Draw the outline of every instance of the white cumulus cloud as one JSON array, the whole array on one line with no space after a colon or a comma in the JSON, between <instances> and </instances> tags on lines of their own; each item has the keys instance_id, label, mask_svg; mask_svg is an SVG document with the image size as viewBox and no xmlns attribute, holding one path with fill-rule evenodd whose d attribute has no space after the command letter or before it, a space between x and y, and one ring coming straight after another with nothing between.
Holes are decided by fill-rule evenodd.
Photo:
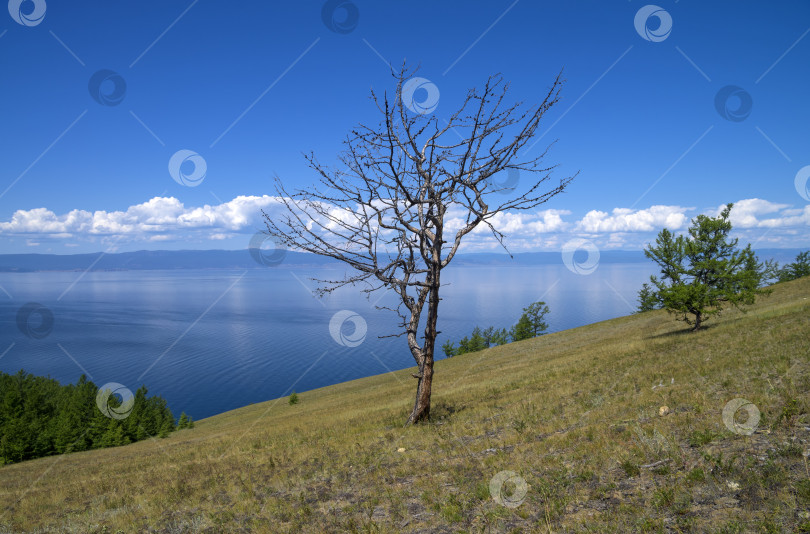
<instances>
[{"instance_id":1,"label":"white cumulus cloud","mask_svg":"<svg viewBox=\"0 0 810 534\"><path fill-rule=\"evenodd\" d=\"M614 208L611 213L595 210L589 211L577 224L577 229L584 232L591 233L620 232L650 232L664 227L674 230L682 228L690 219L685 213L695 208L656 205L646 209L634 210L627 208Z\"/></svg>"},{"instance_id":2,"label":"white cumulus cloud","mask_svg":"<svg viewBox=\"0 0 810 534\"><path fill-rule=\"evenodd\" d=\"M810 204L800 208L793 208L788 204L775 203L762 199L754 198L752 199L745 199L735 202L730 214L730 219L734 228L774 228L810 225ZM722 205L713 210L709 215L717 216L726 206Z\"/></svg>"},{"instance_id":3,"label":"white cumulus cloud","mask_svg":"<svg viewBox=\"0 0 810 534\"><path fill-rule=\"evenodd\" d=\"M217 205L187 206L175 197L157 197L120 211L91 211L75 209L60 215L44 207L14 212L9 220L0 222L0 236L27 239L30 247L43 240L65 239L75 246L75 241L94 241L112 238L155 243L192 237L198 242L218 243L265 228L262 211L272 215L284 212L281 198L264 195L260 196L240 196ZM696 212L694 207L657 205L642 209L616 207L610 211L590 210L577 221L569 210L553 209L499 213L489 221L506 236L506 243L511 251L554 250L573 237L586 237L604 248L642 248L664 227L677 232L683 232ZM734 229L743 237L758 241L759 245L790 246L805 246L810 218L810 205L792 206L755 198L736 201L731 214ZM496 250L500 247L487 226L480 225L463 240L464 251ZM464 213L454 206L447 214L445 232L446 240L465 224ZM324 207L334 216L345 222L355 222L359 214L348 209ZM704 210L707 215L716 216L724 206ZM338 230L339 226L320 219L320 223ZM319 224L308 219L308 226L315 228Z\"/></svg>"},{"instance_id":4,"label":"white cumulus cloud","mask_svg":"<svg viewBox=\"0 0 810 534\"><path fill-rule=\"evenodd\" d=\"M270 208L279 202L276 197L266 196L239 196L228 202L216 206L188 207L174 197L155 197L146 202L129 207L126 211L97 211L73 210L61 216L45 208L16 211L8 222L0 222L0 234L11 235L46 235L53 237L120 235L139 236L153 240L164 240L182 230L200 230L205 229L220 230L213 235L221 235L222 230L235 231L245 230L261 224L261 210Z\"/></svg>"}]
</instances>

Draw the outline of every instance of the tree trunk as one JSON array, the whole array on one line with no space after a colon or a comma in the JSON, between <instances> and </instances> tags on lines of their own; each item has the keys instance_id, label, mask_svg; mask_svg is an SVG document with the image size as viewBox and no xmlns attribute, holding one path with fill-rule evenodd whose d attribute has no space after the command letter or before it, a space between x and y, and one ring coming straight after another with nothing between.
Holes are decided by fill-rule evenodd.
<instances>
[{"instance_id":1,"label":"tree trunk","mask_svg":"<svg viewBox=\"0 0 810 534\"><path fill-rule=\"evenodd\" d=\"M433 358L431 353L430 358L426 355L424 363L421 370L421 376L419 379L414 407L406 423L406 426L429 419L433 371Z\"/></svg>"},{"instance_id":2,"label":"tree trunk","mask_svg":"<svg viewBox=\"0 0 810 534\"><path fill-rule=\"evenodd\" d=\"M702 317L700 313L696 313L695 316L695 323L693 328L692 329L693 332L698 331L701 327Z\"/></svg>"},{"instance_id":3,"label":"tree trunk","mask_svg":"<svg viewBox=\"0 0 810 534\"><path fill-rule=\"evenodd\" d=\"M405 424L407 426L429 419L433 372L435 342L437 334L436 325L437 327L440 280L440 267L438 263L431 266L431 271L428 275L428 280L431 284L424 336L423 355L424 359L420 368L416 397L413 410Z\"/></svg>"}]
</instances>

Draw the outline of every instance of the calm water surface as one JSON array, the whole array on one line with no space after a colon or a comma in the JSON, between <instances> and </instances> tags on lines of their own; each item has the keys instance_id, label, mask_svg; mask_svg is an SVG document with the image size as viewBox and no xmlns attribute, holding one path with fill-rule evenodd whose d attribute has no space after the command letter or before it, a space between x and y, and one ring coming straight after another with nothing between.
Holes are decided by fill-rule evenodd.
<instances>
[{"instance_id":1,"label":"calm water surface","mask_svg":"<svg viewBox=\"0 0 810 534\"><path fill-rule=\"evenodd\" d=\"M410 367L415 365L403 338L377 338L396 332L397 317L390 311L376 310L373 305L396 306L395 294L376 293L368 300L359 289L345 288L319 300L313 296L311 276L336 277L342 273L334 269L278 268L246 271L206 270L94 272L0 273L0 354L0 371L12 373L22 369L38 375L48 375L64 383L75 382L83 372L98 385L116 381L134 390L142 384L167 399L176 416L183 410L198 419L252 403L362 377ZM603 264L590 276L575 275L562 265L512 266L452 266L443 272L443 290L437 347L447 339L458 340L477 326L510 327L529 303L543 299L552 310L547 318L552 332L628 314L634 309L637 290L655 269L646 263ZM53 331L44 339L29 339L17 329L16 317L19 307L34 300L53 311ZM366 338L357 346L341 346L330 334L330 319L341 310L352 310L368 324ZM351 341L354 328L350 320L344 324L342 333Z\"/></svg>"}]
</instances>

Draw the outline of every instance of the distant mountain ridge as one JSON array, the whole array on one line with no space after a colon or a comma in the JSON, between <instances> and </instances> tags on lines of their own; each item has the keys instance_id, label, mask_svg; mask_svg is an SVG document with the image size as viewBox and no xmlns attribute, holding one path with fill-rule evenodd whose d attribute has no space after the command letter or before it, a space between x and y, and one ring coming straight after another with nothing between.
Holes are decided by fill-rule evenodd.
<instances>
[{"instance_id":1,"label":"distant mountain ridge","mask_svg":"<svg viewBox=\"0 0 810 534\"><path fill-rule=\"evenodd\" d=\"M256 269L266 267L254 259L249 250L184 250L176 251L166 250L113 253L92 253L67 255L47 254L0 254L0 272L146 270L203 269ZM478 253L460 254L454 259L453 265L535 265L561 263L561 254L557 252L516 253L512 256L502 253ZM339 265L336 260L307 253L286 251L279 266L297 267ZM639 263L648 261L641 250L609 250L600 252L600 263ZM774 258L781 263L791 261L801 249L764 249L756 251L761 259ZM582 260L577 256L577 261L583 261L587 254L582 250Z\"/></svg>"}]
</instances>

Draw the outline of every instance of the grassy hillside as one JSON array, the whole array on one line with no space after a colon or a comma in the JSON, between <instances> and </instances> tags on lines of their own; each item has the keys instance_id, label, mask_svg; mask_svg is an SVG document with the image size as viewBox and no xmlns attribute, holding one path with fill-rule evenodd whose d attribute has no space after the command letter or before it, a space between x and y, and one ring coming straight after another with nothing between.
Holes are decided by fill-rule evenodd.
<instances>
[{"instance_id":1,"label":"grassy hillside","mask_svg":"<svg viewBox=\"0 0 810 534\"><path fill-rule=\"evenodd\" d=\"M197 422L196 428L123 447L46 458L0 468L0 531L67 532L658 532L810 532L810 277L781 285L746 314L731 311L693 335L664 311L620 318L438 362L434 388L433 423L402 429L416 384L408 369L299 394L297 406L281 399L253 405ZM762 414L755 433L749 436L729 431L721 415L725 404L735 398L749 399ZM501 505L491 497L490 482L502 470L516 473L502 488Z\"/></svg>"}]
</instances>

